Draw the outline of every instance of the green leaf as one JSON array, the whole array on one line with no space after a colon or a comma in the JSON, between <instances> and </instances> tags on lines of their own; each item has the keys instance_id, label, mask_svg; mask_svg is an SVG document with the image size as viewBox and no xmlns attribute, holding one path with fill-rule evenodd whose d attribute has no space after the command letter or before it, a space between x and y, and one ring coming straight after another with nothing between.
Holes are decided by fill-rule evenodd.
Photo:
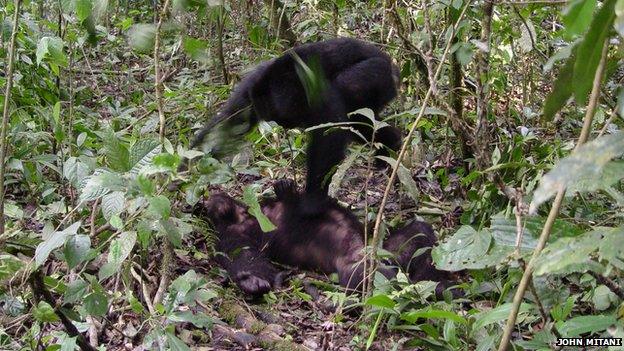
<instances>
[{"instance_id":1,"label":"green leaf","mask_svg":"<svg viewBox=\"0 0 624 351\"><path fill-rule=\"evenodd\" d=\"M109 221L109 222L113 228L118 229L118 230L123 228L124 224L123 225L123 221L119 215L120 214L115 214L113 215L112 215Z\"/></svg>"},{"instance_id":2,"label":"green leaf","mask_svg":"<svg viewBox=\"0 0 624 351\"><path fill-rule=\"evenodd\" d=\"M463 324L467 324L467 320L453 312L449 311L433 309L425 309L421 310L406 312L401 314L401 319L402 319L412 324L416 323L417 320L421 318L426 319L444 319Z\"/></svg>"},{"instance_id":3,"label":"green leaf","mask_svg":"<svg viewBox=\"0 0 624 351\"><path fill-rule=\"evenodd\" d=\"M64 67L67 66L67 59L63 50L64 44L62 39L57 37L42 37L38 43L37 48L36 55L36 59L38 66L44 60L49 63Z\"/></svg>"},{"instance_id":4,"label":"green leaf","mask_svg":"<svg viewBox=\"0 0 624 351\"><path fill-rule=\"evenodd\" d=\"M617 324L616 318L612 316L598 315L594 316L588 315L590 316L581 316L575 317L557 326L558 331L565 337L575 337L587 333L594 333L601 332L613 325Z\"/></svg>"},{"instance_id":5,"label":"green leaf","mask_svg":"<svg viewBox=\"0 0 624 351\"><path fill-rule=\"evenodd\" d=\"M53 110L53 117L56 125L58 125L60 120L61 102L59 101L54 105Z\"/></svg>"},{"instance_id":6,"label":"green leaf","mask_svg":"<svg viewBox=\"0 0 624 351\"><path fill-rule=\"evenodd\" d=\"M80 22L84 21L86 19L91 15L93 7L92 5L92 1L90 0L76 0L75 2L75 6L76 14Z\"/></svg>"},{"instance_id":7,"label":"green leaf","mask_svg":"<svg viewBox=\"0 0 624 351\"><path fill-rule=\"evenodd\" d=\"M262 211L259 203L252 187L248 186L244 188L243 197L243 202L249 207L248 212L257 219L262 231L266 233L274 230L277 228Z\"/></svg>"},{"instance_id":8,"label":"green leaf","mask_svg":"<svg viewBox=\"0 0 624 351\"><path fill-rule=\"evenodd\" d=\"M82 300L87 292L88 284L87 282L79 278L74 281L67 284L63 299L64 303L70 304L78 302Z\"/></svg>"},{"instance_id":9,"label":"green leaf","mask_svg":"<svg viewBox=\"0 0 624 351\"><path fill-rule=\"evenodd\" d=\"M119 215L124 211L125 207L125 193L122 191L114 191L102 197L102 201L101 206L103 215L106 220L110 220L113 215Z\"/></svg>"},{"instance_id":10,"label":"green leaf","mask_svg":"<svg viewBox=\"0 0 624 351\"><path fill-rule=\"evenodd\" d=\"M209 44L207 41L185 36L183 40L184 49L187 54L194 60L203 63L210 63L209 48Z\"/></svg>"},{"instance_id":11,"label":"green leaf","mask_svg":"<svg viewBox=\"0 0 624 351\"><path fill-rule=\"evenodd\" d=\"M574 89L573 83L574 67L576 60L576 56L572 53L568 58L565 64L561 69L558 76L553 85L553 89L548 95L544 104L543 118L546 120L551 120L558 111L565 106L570 97L572 96Z\"/></svg>"},{"instance_id":12,"label":"green leaf","mask_svg":"<svg viewBox=\"0 0 624 351\"><path fill-rule=\"evenodd\" d=\"M68 336L70 335L64 334L58 341L61 346L60 351L73 351L76 349L77 343L77 336L72 337Z\"/></svg>"},{"instance_id":13,"label":"green leaf","mask_svg":"<svg viewBox=\"0 0 624 351\"><path fill-rule=\"evenodd\" d=\"M107 313L108 307L108 302L107 298L103 293L99 292L93 292L85 297L84 302L84 306L88 314L96 317L103 316Z\"/></svg>"},{"instance_id":14,"label":"green leaf","mask_svg":"<svg viewBox=\"0 0 624 351\"><path fill-rule=\"evenodd\" d=\"M37 321L44 323L48 323L55 322L59 321L59 318L54 311L53 307L45 301L40 301L37 306L33 311L33 315Z\"/></svg>"},{"instance_id":15,"label":"green leaf","mask_svg":"<svg viewBox=\"0 0 624 351\"><path fill-rule=\"evenodd\" d=\"M557 240L546 247L542 252L535 264L534 276L539 276L545 274L553 274L555 273L564 274L576 272L584 272L596 266L592 261L590 257L591 253L597 250L599 244L603 233L601 230L596 230L577 237L565 237Z\"/></svg>"},{"instance_id":16,"label":"green leaf","mask_svg":"<svg viewBox=\"0 0 624 351\"><path fill-rule=\"evenodd\" d=\"M139 173L144 167L152 163L153 158L157 155L161 153L162 148L161 144L157 141L152 139L141 139L135 143L132 147L130 151L130 155L129 162L131 168L130 173L135 175Z\"/></svg>"},{"instance_id":17,"label":"green leaf","mask_svg":"<svg viewBox=\"0 0 624 351\"><path fill-rule=\"evenodd\" d=\"M369 297L365 302L365 305L372 306L381 307L391 309L395 306L396 303L389 297L386 295L377 295Z\"/></svg>"},{"instance_id":18,"label":"green leaf","mask_svg":"<svg viewBox=\"0 0 624 351\"><path fill-rule=\"evenodd\" d=\"M195 313L188 311L177 311L172 313L168 318L169 321L178 323L181 322L193 323L197 328L209 328L213 324L213 320L210 317L203 313Z\"/></svg>"},{"instance_id":19,"label":"green leaf","mask_svg":"<svg viewBox=\"0 0 624 351\"><path fill-rule=\"evenodd\" d=\"M591 22L592 17L596 4L596 0L573 0L563 12L563 20L567 32L571 35L579 35L585 32Z\"/></svg>"},{"instance_id":20,"label":"green leaf","mask_svg":"<svg viewBox=\"0 0 624 351\"><path fill-rule=\"evenodd\" d=\"M494 323L498 323L506 321L509 315L512 305L512 303L506 303L495 308L491 310L479 313L474 315L475 321L471 330L473 334L479 332L482 328L486 326ZM523 314L528 312L533 309L533 305L526 303L522 303L519 310L519 314Z\"/></svg>"},{"instance_id":21,"label":"green leaf","mask_svg":"<svg viewBox=\"0 0 624 351\"><path fill-rule=\"evenodd\" d=\"M79 198L80 202L92 201L102 197L112 191L120 190L125 190L125 181L119 174L102 169L97 169L91 177L86 178L81 186L82 190Z\"/></svg>"},{"instance_id":22,"label":"green leaf","mask_svg":"<svg viewBox=\"0 0 624 351\"><path fill-rule=\"evenodd\" d=\"M141 52L148 52L152 50L154 46L155 36L156 32L156 28L154 24L134 24L128 31L129 45L134 49Z\"/></svg>"},{"instance_id":23,"label":"green leaf","mask_svg":"<svg viewBox=\"0 0 624 351\"><path fill-rule=\"evenodd\" d=\"M89 175L90 171L89 166L81 161L75 157L69 157L65 163L63 169L63 175L72 185L76 187Z\"/></svg>"},{"instance_id":24,"label":"green leaf","mask_svg":"<svg viewBox=\"0 0 624 351\"><path fill-rule=\"evenodd\" d=\"M577 103L581 105L585 105L587 100L587 96L592 86L596 70L598 66L606 40L609 34L615 16L614 9L616 0L605 0L600 8L594 17L589 29L577 51L577 58L574 68L574 90Z\"/></svg>"},{"instance_id":25,"label":"green leaf","mask_svg":"<svg viewBox=\"0 0 624 351\"><path fill-rule=\"evenodd\" d=\"M65 259L70 269L75 267L82 262L88 257L89 251L91 247L91 241L89 235L77 235L69 236L65 244L64 253Z\"/></svg>"},{"instance_id":26,"label":"green leaf","mask_svg":"<svg viewBox=\"0 0 624 351\"><path fill-rule=\"evenodd\" d=\"M161 232L166 235L172 244L176 247L182 247L182 237L180 232L177 227L171 219L167 220L159 220L160 228Z\"/></svg>"},{"instance_id":27,"label":"green leaf","mask_svg":"<svg viewBox=\"0 0 624 351\"><path fill-rule=\"evenodd\" d=\"M128 231L126 232L122 232L119 237L111 242L107 259L107 263L102 266L99 271L98 278L100 281L109 277L116 273L129 255L134 247L137 236L135 231Z\"/></svg>"},{"instance_id":28,"label":"green leaf","mask_svg":"<svg viewBox=\"0 0 624 351\"><path fill-rule=\"evenodd\" d=\"M47 259L50 253L61 246L65 243L67 237L71 235L76 235L81 223L80 221L74 223L68 227L64 230L55 232L48 238L42 242L38 245L35 251L35 263L37 267L44 263Z\"/></svg>"},{"instance_id":29,"label":"green leaf","mask_svg":"<svg viewBox=\"0 0 624 351\"><path fill-rule=\"evenodd\" d=\"M171 204L168 198L162 195L158 195L149 199L149 204L148 211L154 216L159 219L167 220L170 216L171 208Z\"/></svg>"},{"instance_id":30,"label":"green leaf","mask_svg":"<svg viewBox=\"0 0 624 351\"><path fill-rule=\"evenodd\" d=\"M109 130L109 131L105 133L104 140L104 152L107 157L107 161L111 168L115 170L124 172L130 169L130 157L129 152L126 146L115 134L113 131Z\"/></svg>"},{"instance_id":31,"label":"green leaf","mask_svg":"<svg viewBox=\"0 0 624 351\"><path fill-rule=\"evenodd\" d=\"M173 334L167 331L166 336L168 345L170 350L177 351L189 351L191 350L183 341L178 338Z\"/></svg>"},{"instance_id":32,"label":"green leaf","mask_svg":"<svg viewBox=\"0 0 624 351\"><path fill-rule=\"evenodd\" d=\"M6 254L0 254L0 282L8 278L13 277L15 273L19 271L25 264L18 258L12 255Z\"/></svg>"},{"instance_id":33,"label":"green leaf","mask_svg":"<svg viewBox=\"0 0 624 351\"><path fill-rule=\"evenodd\" d=\"M532 202L530 206L530 212L534 213L541 204L549 199L557 192L560 187L569 188L580 191L584 189L578 185L584 185L592 190L592 183L600 184L599 177L605 177L605 169L609 172L609 180L612 181L620 175L616 173L620 166L610 166L611 168L605 168L611 159L615 158L624 153L624 133L618 133L610 135L603 136L583 145L569 156L559 161L557 165L541 179L538 188L534 193ZM616 174L611 174L615 170Z\"/></svg>"},{"instance_id":34,"label":"green leaf","mask_svg":"<svg viewBox=\"0 0 624 351\"><path fill-rule=\"evenodd\" d=\"M599 246L599 255L601 260L604 259L619 269L624 271L624 245L620 244L624 241L624 226L619 226L621 227L607 229L603 229L603 236L600 241Z\"/></svg>"}]
</instances>

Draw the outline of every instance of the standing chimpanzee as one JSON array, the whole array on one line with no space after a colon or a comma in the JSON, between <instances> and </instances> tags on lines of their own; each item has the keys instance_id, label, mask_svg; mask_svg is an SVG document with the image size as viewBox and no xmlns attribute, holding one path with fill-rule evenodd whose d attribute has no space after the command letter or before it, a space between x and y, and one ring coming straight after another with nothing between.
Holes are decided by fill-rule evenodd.
<instances>
[{"instance_id":1,"label":"standing chimpanzee","mask_svg":"<svg viewBox=\"0 0 624 351\"><path fill-rule=\"evenodd\" d=\"M207 134L211 133L208 143L215 158L229 151L259 120L274 121L285 128L307 128L327 123L354 122L353 128L370 141L373 136L371 122L367 117L357 115L350 119L347 114L360 108L370 108L376 115L396 96L400 73L388 55L369 43L349 38L339 38L300 46L290 50L282 56L260 64L238 84L218 115L199 132L191 147L202 144ZM324 199L329 186L325 180L329 173L344 157L346 146L355 137L351 132L343 129L318 128L312 131L307 154L307 176L306 193L315 199ZM377 131L373 139L396 152L401 144L401 131L392 126L386 126ZM210 132L218 124L217 131Z\"/></svg>"},{"instance_id":2,"label":"standing chimpanzee","mask_svg":"<svg viewBox=\"0 0 624 351\"><path fill-rule=\"evenodd\" d=\"M332 200L328 200L318 216L302 215L297 202L303 199L292 181L278 181L275 185L276 199L264 201L261 206L264 213L278 229L268 233L263 233L256 219L250 215L245 205L224 194L214 194L196 206L195 213L203 217L208 217L215 227L218 237L216 248L221 253L217 258L218 263L227 271L230 277L245 293L256 296L266 293L274 286L278 276L278 270L271 261L325 273L338 273L340 285L353 292L363 280L363 226L351 212ZM439 297L450 280L450 273L437 270L432 263L429 249L437 242L431 226L423 222L415 221L402 228L392 232L384 244L384 249L396 254L396 264L407 272L412 281L429 280L442 282L436 291ZM379 271L387 277L395 276L396 271L386 267L380 267ZM420 255L413 255L422 248Z\"/></svg>"}]
</instances>

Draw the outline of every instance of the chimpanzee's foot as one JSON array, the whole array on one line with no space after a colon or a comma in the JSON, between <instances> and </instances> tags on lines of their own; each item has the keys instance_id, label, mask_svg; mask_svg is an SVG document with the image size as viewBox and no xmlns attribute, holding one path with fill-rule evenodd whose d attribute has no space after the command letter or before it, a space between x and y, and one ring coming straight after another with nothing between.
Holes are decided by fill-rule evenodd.
<instances>
[{"instance_id":1,"label":"chimpanzee's foot","mask_svg":"<svg viewBox=\"0 0 624 351\"><path fill-rule=\"evenodd\" d=\"M247 294L256 296L260 296L270 291L271 289L271 283L267 280L261 277L254 275L248 271L242 271L237 273L233 279L242 291Z\"/></svg>"}]
</instances>

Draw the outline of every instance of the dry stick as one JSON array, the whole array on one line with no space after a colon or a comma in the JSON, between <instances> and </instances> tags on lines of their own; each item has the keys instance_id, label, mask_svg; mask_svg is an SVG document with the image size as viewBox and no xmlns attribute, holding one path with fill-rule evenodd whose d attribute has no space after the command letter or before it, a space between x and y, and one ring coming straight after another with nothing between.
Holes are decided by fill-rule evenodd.
<instances>
[{"instance_id":1,"label":"dry stick","mask_svg":"<svg viewBox=\"0 0 624 351\"><path fill-rule=\"evenodd\" d=\"M161 11L157 25L156 30L154 49L155 88L156 94L156 101L158 110L160 125L160 129L159 133L161 143L163 143L165 138L165 124L166 124L164 112L162 92L162 81L160 75L159 59L160 43L160 31L163 19L166 15L170 0L166 0ZM161 279L159 287L153 299L153 305L156 305L161 302L170 280L170 266L173 255L173 248L168 238L165 237L163 241L163 258L161 266Z\"/></svg>"},{"instance_id":2,"label":"dry stick","mask_svg":"<svg viewBox=\"0 0 624 351\"><path fill-rule=\"evenodd\" d=\"M155 91L160 125L159 134L161 142L163 142L165 137L165 126L166 122L163 107L163 96L162 92L163 86L161 76L159 60L160 48L160 32L162 25L163 19L166 15L170 0L166 0L161 11L155 32L155 38L153 55L155 76Z\"/></svg>"},{"instance_id":3,"label":"dry stick","mask_svg":"<svg viewBox=\"0 0 624 351\"><path fill-rule=\"evenodd\" d=\"M477 83L476 120L475 132L473 142L473 149L478 170L487 168L487 163L486 156L488 149L490 138L488 131L488 105L487 101L489 94L489 86L488 79L490 66L489 63L491 28L494 4L491 0L486 0L483 5L483 17L481 23L482 30L480 41L486 45L487 51L481 50L477 53L476 58Z\"/></svg>"},{"instance_id":4,"label":"dry stick","mask_svg":"<svg viewBox=\"0 0 624 351\"><path fill-rule=\"evenodd\" d=\"M68 335L72 337L76 337L76 341L82 351L95 351L96 349L87 342L84 336L79 331L56 303L49 290L45 286L43 274L39 268L30 275L30 281L33 294L36 300L47 302L53 308L56 315L58 316Z\"/></svg>"},{"instance_id":5,"label":"dry stick","mask_svg":"<svg viewBox=\"0 0 624 351\"><path fill-rule=\"evenodd\" d=\"M539 238L539 240L530 260L526 266L525 270L513 299L513 303L499 347L497 351L503 351L507 350L515 324L521 303L527 288L529 286L536 261L546 244L551 232L552 227L558 215L565 193L565 187L560 185L545 224ZM604 71L608 48L608 40L606 40L603 47L602 56L593 81L593 85L582 128L577 144L574 151L577 151L579 147L587 141L598 102L600 94L600 89L601 79Z\"/></svg>"},{"instance_id":6,"label":"dry stick","mask_svg":"<svg viewBox=\"0 0 624 351\"><path fill-rule=\"evenodd\" d=\"M398 170L401 165L401 162L411 142L411 139L417 127L425 112L427 104L432 95L434 85L430 85L424 98L419 113L403 143L400 150L395 164L392 168L392 172L386 186L376 218L373 230L373 235L371 243L372 249L373 265L372 270L376 270L377 254L377 248L380 238L380 228L384 209L388 200L390 191L397 176ZM449 52L452 40L448 40L444 51L433 78L437 79L442 69L445 60ZM458 27L467 9L470 5L472 1L468 1L464 7L452 29L450 38L455 35ZM369 281L369 286L368 291L372 291L372 281Z\"/></svg>"},{"instance_id":7,"label":"dry stick","mask_svg":"<svg viewBox=\"0 0 624 351\"><path fill-rule=\"evenodd\" d=\"M21 0L15 0L14 7L14 13L12 31L8 49L8 57L6 77L6 83L4 100L2 126L0 133L0 235L4 234L5 227L4 214L4 200L5 194L4 183L5 169L6 165L5 163L7 148L7 133L9 114L9 109L13 79L14 61L16 36L18 29L19 12L21 3ZM4 247L4 239L0 238L0 247Z\"/></svg>"}]
</instances>

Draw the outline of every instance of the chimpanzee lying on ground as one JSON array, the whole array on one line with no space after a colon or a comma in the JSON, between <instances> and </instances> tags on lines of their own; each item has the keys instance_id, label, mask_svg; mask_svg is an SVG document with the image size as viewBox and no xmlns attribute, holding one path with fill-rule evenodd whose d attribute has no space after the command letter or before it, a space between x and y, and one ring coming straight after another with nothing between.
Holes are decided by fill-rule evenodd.
<instances>
[{"instance_id":1,"label":"chimpanzee lying on ground","mask_svg":"<svg viewBox=\"0 0 624 351\"><path fill-rule=\"evenodd\" d=\"M261 204L263 212L278 229L268 233L263 233L255 217L249 214L246 206L225 194L214 194L196 206L195 213L201 216L208 217L215 227L218 238L216 249L228 256L219 255L217 259L219 264L226 269L233 281L247 294L262 295L272 288L278 275L278 270L271 261L329 274L337 271L340 284L350 290L356 289L363 279L362 259L363 239L363 226L350 211L342 207L335 201L328 201L321 214L314 216L301 215L297 202L303 198L292 181L278 181L274 186L276 197ZM412 281L429 280L441 282L436 291L439 297L450 279L448 272L440 271L433 266L429 249L416 257L412 257L418 249L431 247L437 242L431 227L424 222L414 221L403 228L393 231L385 241L383 248L396 254L396 263L407 273ZM389 278L397 274L393 269L382 267L378 270Z\"/></svg>"},{"instance_id":2,"label":"chimpanzee lying on ground","mask_svg":"<svg viewBox=\"0 0 624 351\"><path fill-rule=\"evenodd\" d=\"M212 154L218 158L225 153L229 153L235 144L243 140L243 136L261 120L274 121L285 128L306 128L326 123L357 122L352 127L368 139L372 139L371 120L359 115L349 119L347 113L363 108L369 108L377 115L397 94L399 72L388 55L369 43L349 38L339 38L300 46L290 50L282 56L260 64L239 83L218 115L199 132L190 147L201 145L207 134L211 133L209 140ZM307 154L307 178L306 191L314 200L310 202L319 205L327 193L328 185L324 180L327 175L344 157L346 146L355 137L351 132L341 129L318 128L312 131ZM395 151L401 146L401 132L392 125L377 130L374 140ZM213 133L211 131L216 125L220 125Z\"/></svg>"}]
</instances>

